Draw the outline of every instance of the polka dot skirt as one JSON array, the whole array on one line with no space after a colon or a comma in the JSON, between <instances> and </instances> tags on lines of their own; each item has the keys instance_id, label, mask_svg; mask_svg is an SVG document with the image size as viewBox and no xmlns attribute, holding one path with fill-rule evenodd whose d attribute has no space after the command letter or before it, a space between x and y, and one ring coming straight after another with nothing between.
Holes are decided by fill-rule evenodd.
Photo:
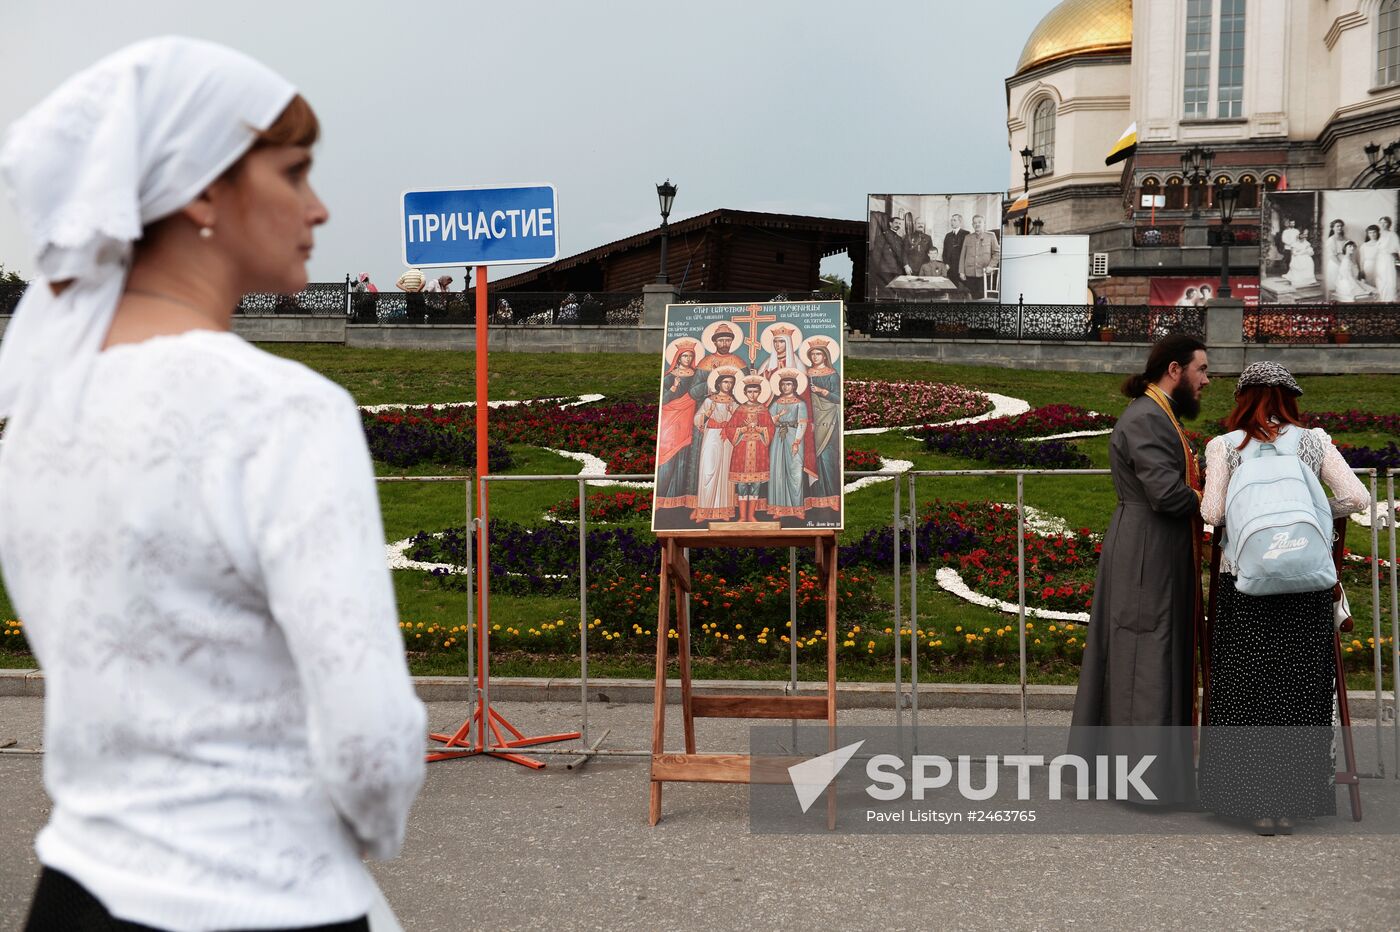
<instances>
[{"instance_id":1,"label":"polka dot skirt","mask_svg":"<svg viewBox=\"0 0 1400 932\"><path fill-rule=\"evenodd\" d=\"M1212 627L1209 726L1202 734L1198 779L1202 807L1221 815L1242 819L1335 815L1335 770L1332 733L1335 679L1332 591L1257 597L1237 592L1233 575L1221 574L1216 618Z\"/></svg>"}]
</instances>

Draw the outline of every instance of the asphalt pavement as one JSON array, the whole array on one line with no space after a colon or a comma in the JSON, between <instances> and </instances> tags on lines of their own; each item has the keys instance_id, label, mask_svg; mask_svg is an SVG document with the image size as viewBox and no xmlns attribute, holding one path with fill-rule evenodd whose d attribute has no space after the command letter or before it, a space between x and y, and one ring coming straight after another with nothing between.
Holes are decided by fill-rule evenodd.
<instances>
[{"instance_id":1,"label":"asphalt pavement","mask_svg":"<svg viewBox=\"0 0 1400 932\"><path fill-rule=\"evenodd\" d=\"M520 929L891 929L940 927L963 929L1394 929L1400 926L1400 836L1341 835L1302 828L1293 836L1261 838L1244 829L1173 835L763 835L750 833L747 788L720 784L667 784L663 822L647 826L648 770L644 759L600 758L570 772L558 761L538 772L490 758L431 763L427 782L414 808L402 857L372 869L406 930ZM19 929L38 870L31 840L48 815L39 755L4 753L0 759L6 818L0 826L0 929ZM638 750L650 744L650 706L596 702L590 706L590 736L609 730L603 747ZM502 703L499 710L526 734L554 733L577 727L576 703ZM0 696L0 744L12 737L18 749L41 746L42 699ZM1017 724L1019 712L993 709L948 709L924 713L924 724ZM718 720L699 723L700 751L745 748L747 723ZM428 705L433 728L454 729L467 710L457 702ZM889 711L855 709L841 713L844 724L887 724ZM1032 711L1033 724L1065 724L1067 712Z\"/></svg>"}]
</instances>

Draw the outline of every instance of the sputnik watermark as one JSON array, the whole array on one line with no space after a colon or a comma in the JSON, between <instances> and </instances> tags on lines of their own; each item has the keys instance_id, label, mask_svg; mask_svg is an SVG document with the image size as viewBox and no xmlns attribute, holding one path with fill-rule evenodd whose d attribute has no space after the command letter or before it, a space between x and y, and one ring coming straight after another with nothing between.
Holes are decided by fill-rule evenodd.
<instances>
[{"instance_id":1,"label":"sputnik watermark","mask_svg":"<svg viewBox=\"0 0 1400 932\"><path fill-rule=\"evenodd\" d=\"M915 755L908 761L892 754L877 754L866 759L865 770L869 781L864 790L873 799L886 802L906 798L923 802L929 792L952 786L955 772L957 793L965 800L979 802L998 797L1003 768L1015 769L1016 801L1032 800L1031 769L1047 766L1045 755L984 755L981 759L980 785L976 785L979 765L972 755L959 755L953 759L938 755ZM1091 769L1097 779L1090 783L1091 762L1076 754L1062 754L1048 760L1048 800L1062 800L1065 770L1074 771L1074 799L1110 799L1152 802L1158 799L1143 778L1157 757L1151 753L1131 761L1129 755L1095 755ZM865 742L862 740L787 768L791 782L804 814L819 799ZM908 762L910 777L901 773ZM937 817L921 821L941 821Z\"/></svg>"},{"instance_id":2,"label":"sputnik watermark","mask_svg":"<svg viewBox=\"0 0 1400 932\"><path fill-rule=\"evenodd\" d=\"M1326 726L1196 729L1180 726L1106 726L1102 727L926 725L918 727L853 725L841 727L834 743L828 726L754 725L750 730L749 828L763 834L847 832L866 834L1218 834L1241 830L1231 816L1238 792L1221 795L1219 787L1250 787L1250 793L1307 807L1301 814L1307 831L1400 835L1400 780L1364 779L1364 821L1341 774L1336 731ZM1377 739L1354 727L1358 774L1380 773ZM1388 728L1380 739L1394 740Z\"/></svg>"}]
</instances>

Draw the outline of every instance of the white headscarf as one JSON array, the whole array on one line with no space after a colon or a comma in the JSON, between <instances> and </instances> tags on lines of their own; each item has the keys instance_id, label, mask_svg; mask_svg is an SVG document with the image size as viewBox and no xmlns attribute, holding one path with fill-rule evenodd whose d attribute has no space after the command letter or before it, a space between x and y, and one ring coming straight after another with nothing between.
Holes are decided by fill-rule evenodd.
<instances>
[{"instance_id":1,"label":"white headscarf","mask_svg":"<svg viewBox=\"0 0 1400 932\"><path fill-rule=\"evenodd\" d=\"M124 286L131 246L147 224L179 211L230 167L278 117L297 92L290 83L265 66L240 53L213 43L179 37L164 37L131 44L71 78L8 128L0 148L0 173L10 189L21 222L34 243L38 274L21 300L0 344L0 417L9 416L30 390L58 391L63 383L79 382L100 349ZM67 280L74 283L56 298L48 283Z\"/></svg>"}]
</instances>

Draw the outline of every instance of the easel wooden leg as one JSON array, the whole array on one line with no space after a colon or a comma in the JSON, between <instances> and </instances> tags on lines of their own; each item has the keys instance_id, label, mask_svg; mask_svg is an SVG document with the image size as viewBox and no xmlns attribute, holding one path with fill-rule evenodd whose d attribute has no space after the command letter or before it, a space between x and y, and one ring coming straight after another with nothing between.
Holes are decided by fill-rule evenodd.
<instances>
[{"instance_id":1,"label":"easel wooden leg","mask_svg":"<svg viewBox=\"0 0 1400 932\"><path fill-rule=\"evenodd\" d=\"M660 579L658 590L658 613L656 629L657 641L655 683L654 690L653 755L665 753L665 714L669 613L668 599L670 594L669 552L674 544L668 541L662 552ZM655 826L661 818L662 783L654 779L654 764L650 789L648 819L650 825Z\"/></svg>"}]
</instances>

